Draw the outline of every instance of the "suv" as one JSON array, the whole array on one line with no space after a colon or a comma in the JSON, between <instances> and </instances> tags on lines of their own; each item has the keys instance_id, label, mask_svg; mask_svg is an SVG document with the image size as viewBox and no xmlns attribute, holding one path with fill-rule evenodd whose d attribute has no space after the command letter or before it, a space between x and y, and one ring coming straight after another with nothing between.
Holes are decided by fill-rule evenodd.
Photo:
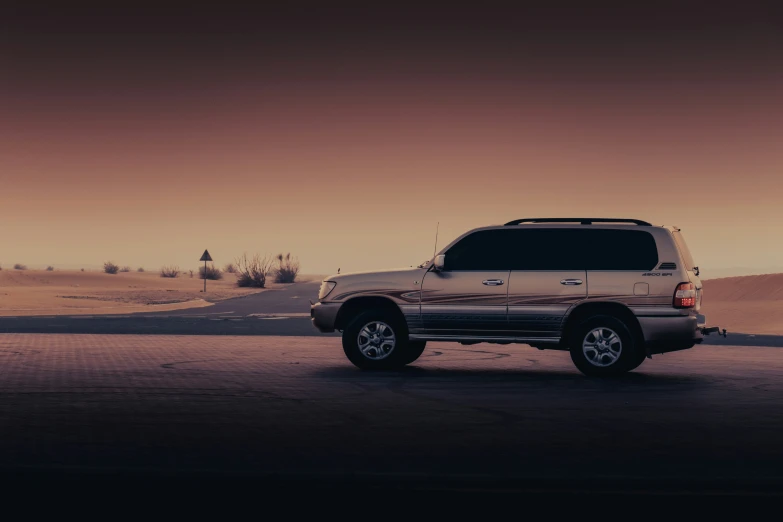
<instances>
[{"instance_id":1,"label":"suv","mask_svg":"<svg viewBox=\"0 0 783 522\"><path fill-rule=\"evenodd\" d=\"M652 355L691 348L718 327L706 328L704 316L699 314L703 283L678 227L657 226L635 219L538 218L514 220L504 225L479 228L467 232L442 249L432 260L409 269L336 275L323 280L317 302L311 306L312 323L322 332L341 331L344 353L353 364L362 369L389 369L413 363L423 352L427 341L453 341L468 345L483 342L506 344L521 343L540 349L568 350L576 367L586 375L609 376L631 371Z\"/></svg>"}]
</instances>

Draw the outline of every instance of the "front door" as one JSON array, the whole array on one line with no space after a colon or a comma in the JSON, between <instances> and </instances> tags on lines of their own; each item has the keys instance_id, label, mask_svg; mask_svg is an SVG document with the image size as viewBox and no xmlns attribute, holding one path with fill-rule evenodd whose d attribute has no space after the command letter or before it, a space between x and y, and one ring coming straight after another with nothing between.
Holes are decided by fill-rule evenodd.
<instances>
[{"instance_id":1,"label":"front door","mask_svg":"<svg viewBox=\"0 0 783 522\"><path fill-rule=\"evenodd\" d=\"M441 272L429 271L422 280L421 305L422 327L428 335L460 336L499 336L506 328L507 293L509 286L509 266L496 230L485 230L471 233L458 241L445 252L445 266Z\"/></svg>"}]
</instances>

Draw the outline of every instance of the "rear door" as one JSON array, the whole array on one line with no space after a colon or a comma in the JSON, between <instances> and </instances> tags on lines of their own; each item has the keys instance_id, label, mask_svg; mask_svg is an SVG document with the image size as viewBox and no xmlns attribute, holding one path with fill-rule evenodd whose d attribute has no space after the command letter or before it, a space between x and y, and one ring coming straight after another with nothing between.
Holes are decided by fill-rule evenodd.
<instances>
[{"instance_id":1,"label":"rear door","mask_svg":"<svg viewBox=\"0 0 783 522\"><path fill-rule=\"evenodd\" d=\"M629 306L636 315L657 315L662 307L671 308L674 289L679 281L674 281L673 271L661 270L654 270L660 261L671 261L670 259L660 260L656 242L648 227L640 226L628 226L621 228L587 228L581 231L582 241L588 245L593 245L592 251L601 253L585 258L589 288L589 297L591 301L613 301Z\"/></svg>"},{"instance_id":2,"label":"rear door","mask_svg":"<svg viewBox=\"0 0 783 522\"><path fill-rule=\"evenodd\" d=\"M422 282L421 301L421 315L424 329L427 333L435 335L478 336L496 336L506 328L507 293L509 278L509 261L504 252L502 230L493 229L473 232L460 240L445 252L445 266L443 271L426 273Z\"/></svg>"},{"instance_id":3,"label":"rear door","mask_svg":"<svg viewBox=\"0 0 783 522\"><path fill-rule=\"evenodd\" d=\"M582 261L584 245L580 245L574 229L560 228L529 228L510 229L509 244L512 267L509 278L508 318L509 327L514 336L532 338L559 338L563 319L570 307L587 297L587 278Z\"/></svg>"}]
</instances>

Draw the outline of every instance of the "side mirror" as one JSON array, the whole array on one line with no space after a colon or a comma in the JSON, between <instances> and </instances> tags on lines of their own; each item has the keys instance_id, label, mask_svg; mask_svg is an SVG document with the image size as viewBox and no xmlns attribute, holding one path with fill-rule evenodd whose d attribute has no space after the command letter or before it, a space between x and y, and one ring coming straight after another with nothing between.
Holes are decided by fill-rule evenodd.
<instances>
[{"instance_id":1,"label":"side mirror","mask_svg":"<svg viewBox=\"0 0 783 522\"><path fill-rule=\"evenodd\" d=\"M699 267L693 267L693 271L696 276L699 276L700 274L700 272Z\"/></svg>"},{"instance_id":2,"label":"side mirror","mask_svg":"<svg viewBox=\"0 0 783 522\"><path fill-rule=\"evenodd\" d=\"M435 271L440 271L444 269L445 263L445 255L438 255L434 257L433 266Z\"/></svg>"}]
</instances>

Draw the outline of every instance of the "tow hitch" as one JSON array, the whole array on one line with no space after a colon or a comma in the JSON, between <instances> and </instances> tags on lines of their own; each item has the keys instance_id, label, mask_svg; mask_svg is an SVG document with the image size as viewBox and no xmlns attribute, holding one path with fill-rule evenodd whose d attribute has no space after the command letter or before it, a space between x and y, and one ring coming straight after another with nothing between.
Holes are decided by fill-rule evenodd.
<instances>
[{"instance_id":1,"label":"tow hitch","mask_svg":"<svg viewBox=\"0 0 783 522\"><path fill-rule=\"evenodd\" d=\"M727 337L727 333L725 329L722 330L718 327L702 327L704 328L700 328L702 334L706 336L712 333L716 333L720 336Z\"/></svg>"}]
</instances>

